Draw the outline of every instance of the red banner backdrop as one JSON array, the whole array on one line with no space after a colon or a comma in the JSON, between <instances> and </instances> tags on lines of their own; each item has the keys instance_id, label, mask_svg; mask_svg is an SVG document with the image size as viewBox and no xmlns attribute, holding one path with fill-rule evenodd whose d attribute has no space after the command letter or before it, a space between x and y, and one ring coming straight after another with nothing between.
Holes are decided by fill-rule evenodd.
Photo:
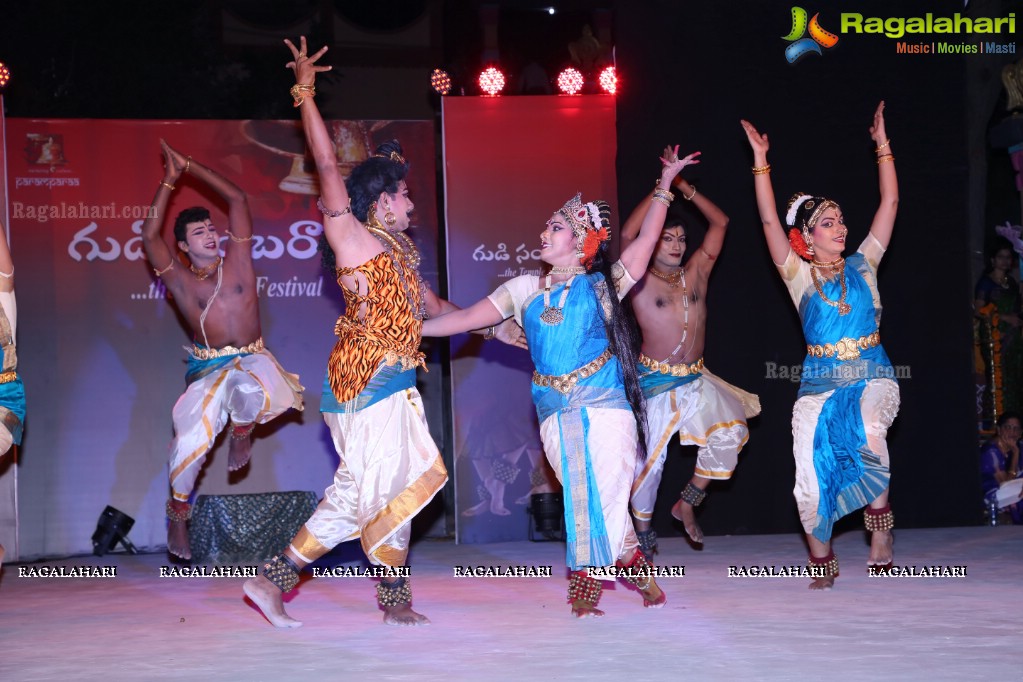
<instances>
[{"instance_id":1,"label":"red banner backdrop","mask_svg":"<svg viewBox=\"0 0 1023 682\"><path fill-rule=\"evenodd\" d=\"M607 96L572 97L444 98L443 118L449 296L457 304L465 306L490 293L506 279L528 273L539 273L539 237L552 213L580 190L585 199L603 198L616 208L614 97ZM457 533L460 542L487 542L525 539L527 532L526 504L529 500L532 474L544 463L536 416L530 397L531 362L526 352L495 342L483 342L478 335L462 335L452 339L452 380L454 426Z\"/></svg>"},{"instance_id":2,"label":"red banner backdrop","mask_svg":"<svg viewBox=\"0 0 1023 682\"><path fill-rule=\"evenodd\" d=\"M307 410L256 429L252 465L240 475L227 473L225 448L217 446L199 486L200 495L299 489L321 492L330 482L337 460L317 410L334 320L341 310L340 294L331 276L320 268L316 244L322 229L315 206L316 184L303 163L304 141L296 121L197 121L9 120L6 139L8 203L13 254L18 267L19 363L30 400L19 474L21 559L91 552L90 538L101 510L109 503L137 520L130 539L141 548L165 544L164 506L172 405L184 388L185 345L192 340L144 258L138 233L163 173L159 138L222 173L248 192L256 235L253 244L265 343L288 370L299 374L306 389ZM414 169L408 183L417 208L418 229L412 233L424 252L425 275L436 283L436 207L434 130L431 122L330 121L342 169L357 163L382 140L399 138ZM217 227L227 228L226 207L206 188L184 175L172 199L169 215L196 204L210 207Z\"/></svg>"}]
</instances>

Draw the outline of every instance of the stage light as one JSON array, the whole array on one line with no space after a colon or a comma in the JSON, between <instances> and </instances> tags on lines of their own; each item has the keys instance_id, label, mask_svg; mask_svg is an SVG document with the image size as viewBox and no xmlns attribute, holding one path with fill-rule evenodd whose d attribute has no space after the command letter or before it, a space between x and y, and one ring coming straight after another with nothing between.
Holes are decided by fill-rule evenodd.
<instances>
[{"instance_id":1,"label":"stage light","mask_svg":"<svg viewBox=\"0 0 1023 682\"><path fill-rule=\"evenodd\" d=\"M533 516L533 523L529 524L527 533L529 540L535 542L564 540L564 503L562 493L540 493L530 495L530 501L527 511ZM534 537L534 526L535 533L539 533L546 540L539 540Z\"/></svg>"},{"instance_id":2,"label":"stage light","mask_svg":"<svg viewBox=\"0 0 1023 682\"><path fill-rule=\"evenodd\" d=\"M9 68L4 64L0 61L0 91L3 91L6 87L10 80L11 74Z\"/></svg>"},{"instance_id":3,"label":"stage light","mask_svg":"<svg viewBox=\"0 0 1023 682\"><path fill-rule=\"evenodd\" d=\"M106 553L112 551L118 543L122 544L129 553L134 554L139 553L134 545L127 539L127 535L134 523L134 519L111 506L107 506L100 515L95 532L92 536L92 541L94 548L93 553L98 556L102 556Z\"/></svg>"},{"instance_id":4,"label":"stage light","mask_svg":"<svg viewBox=\"0 0 1023 682\"><path fill-rule=\"evenodd\" d=\"M434 69L431 74L431 86L439 95L447 95L451 89L451 79L448 73L441 69Z\"/></svg>"},{"instance_id":5,"label":"stage light","mask_svg":"<svg viewBox=\"0 0 1023 682\"><path fill-rule=\"evenodd\" d=\"M497 96L505 86L506 81L502 72L494 67L489 67L482 72L481 71L478 81L480 87L488 96Z\"/></svg>"},{"instance_id":6,"label":"stage light","mask_svg":"<svg viewBox=\"0 0 1023 682\"><path fill-rule=\"evenodd\" d=\"M606 93L614 95L617 90L617 78L616 71L614 66L608 66L601 71L598 78L599 85Z\"/></svg>"},{"instance_id":7,"label":"stage light","mask_svg":"<svg viewBox=\"0 0 1023 682\"><path fill-rule=\"evenodd\" d=\"M582 74L577 69L569 67L563 70L559 75L557 79L557 84L559 89L563 94L570 95L574 95L579 93L583 86L584 80Z\"/></svg>"},{"instance_id":8,"label":"stage light","mask_svg":"<svg viewBox=\"0 0 1023 682\"><path fill-rule=\"evenodd\" d=\"M556 11L554 7L549 7L547 8L546 9L547 13L552 16L555 15Z\"/></svg>"}]
</instances>

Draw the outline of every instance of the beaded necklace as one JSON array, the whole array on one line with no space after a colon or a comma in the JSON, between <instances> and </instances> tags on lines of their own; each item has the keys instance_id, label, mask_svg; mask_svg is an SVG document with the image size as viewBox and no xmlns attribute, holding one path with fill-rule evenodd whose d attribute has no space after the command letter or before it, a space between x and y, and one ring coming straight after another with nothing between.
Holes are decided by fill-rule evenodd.
<instances>
[{"instance_id":1,"label":"beaded necklace","mask_svg":"<svg viewBox=\"0 0 1023 682\"><path fill-rule=\"evenodd\" d=\"M664 273L654 268L649 268L648 271L650 274L667 283L672 290L679 286L680 281L683 281L683 269L673 273Z\"/></svg>"},{"instance_id":2,"label":"beaded necklace","mask_svg":"<svg viewBox=\"0 0 1023 682\"><path fill-rule=\"evenodd\" d=\"M544 301L544 308L540 315L541 321L549 325L554 326L561 324L564 319L563 308L572 283L576 276L575 274L567 281L561 295L557 306L551 306L550 295L552 284L552 278L549 273L545 278Z\"/></svg>"},{"instance_id":3,"label":"beaded necklace","mask_svg":"<svg viewBox=\"0 0 1023 682\"><path fill-rule=\"evenodd\" d=\"M215 261L206 266L201 268L196 268L190 261L189 264L190 269L198 281L202 281L208 279L218 269L222 262L222 258L218 255Z\"/></svg>"}]
</instances>

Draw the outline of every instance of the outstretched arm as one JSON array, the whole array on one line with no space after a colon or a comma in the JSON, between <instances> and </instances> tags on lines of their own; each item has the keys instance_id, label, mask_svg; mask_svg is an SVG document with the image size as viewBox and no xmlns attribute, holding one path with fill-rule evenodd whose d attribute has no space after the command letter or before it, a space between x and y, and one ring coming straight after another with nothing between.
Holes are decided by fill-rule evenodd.
<instances>
[{"instance_id":1,"label":"outstretched arm","mask_svg":"<svg viewBox=\"0 0 1023 682\"><path fill-rule=\"evenodd\" d=\"M483 298L467 308L444 313L424 321L422 334L429 337L446 336L477 330L500 324L505 319L501 313L488 298Z\"/></svg>"},{"instance_id":2,"label":"outstretched arm","mask_svg":"<svg viewBox=\"0 0 1023 682\"><path fill-rule=\"evenodd\" d=\"M3 223L0 221L0 292L9 292L14 290L14 267L9 248L7 231Z\"/></svg>"},{"instance_id":3,"label":"outstretched arm","mask_svg":"<svg viewBox=\"0 0 1023 682\"><path fill-rule=\"evenodd\" d=\"M767 152L769 148L769 142L766 134L761 135L750 122L742 120L742 124L753 152L755 193L759 212L771 257L775 264L779 265L785 262L791 249L788 240L785 227L779 218L770 176L770 167L767 161Z\"/></svg>"},{"instance_id":4,"label":"outstretched arm","mask_svg":"<svg viewBox=\"0 0 1023 682\"><path fill-rule=\"evenodd\" d=\"M883 248L887 249L892 234L898 206L898 186L893 155L889 139L886 134L883 112L885 103L881 100L874 114L873 123L869 130L872 139L876 146L880 194L880 203L870 227L870 233L876 238Z\"/></svg>"},{"instance_id":5,"label":"outstretched arm","mask_svg":"<svg viewBox=\"0 0 1023 682\"><path fill-rule=\"evenodd\" d=\"M297 105L300 109L304 134L318 171L322 205L333 214L324 214L324 230L329 244L336 253L344 253L359 244L365 244L365 239L374 240L351 213L349 196L337 165L336 153L328 130L315 102L315 79L317 74L331 70L332 66L318 66L317 61L328 51L326 45L313 55L307 55L307 41L302 35L298 49L289 39L284 41L290 50L293 58L286 66L294 71L296 84L291 91Z\"/></svg>"},{"instance_id":6,"label":"outstretched arm","mask_svg":"<svg viewBox=\"0 0 1023 682\"><path fill-rule=\"evenodd\" d=\"M513 317L506 320L469 331L482 335L488 339L496 339L504 343L522 348L527 348L524 332L516 322ZM429 318L435 318L461 310L457 305L436 295L428 288L425 293L426 311Z\"/></svg>"},{"instance_id":7,"label":"outstretched arm","mask_svg":"<svg viewBox=\"0 0 1023 682\"><path fill-rule=\"evenodd\" d=\"M644 275L661 233L667 213L668 201L659 199L651 195L651 199L646 202L646 210L637 235L626 245L623 236L623 247L620 259L632 278L637 280ZM695 152L681 159L677 155L678 146L665 149L672 154L661 157L662 165L661 177L655 190L669 191L673 178L687 165L699 163L696 158L701 152Z\"/></svg>"},{"instance_id":8,"label":"outstretched arm","mask_svg":"<svg viewBox=\"0 0 1023 682\"><path fill-rule=\"evenodd\" d=\"M164 140L160 140L163 152L165 172L152 203L152 208L142 226L141 235L146 257L158 276L164 277L165 282L174 280L173 267L177 260L162 237L161 233L171 192L184 169L184 160L179 167L176 155Z\"/></svg>"}]
</instances>

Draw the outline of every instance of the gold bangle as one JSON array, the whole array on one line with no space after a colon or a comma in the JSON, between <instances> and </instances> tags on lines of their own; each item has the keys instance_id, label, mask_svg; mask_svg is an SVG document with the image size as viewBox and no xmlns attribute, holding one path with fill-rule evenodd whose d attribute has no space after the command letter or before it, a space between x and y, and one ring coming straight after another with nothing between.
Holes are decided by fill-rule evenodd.
<instances>
[{"instance_id":1,"label":"gold bangle","mask_svg":"<svg viewBox=\"0 0 1023 682\"><path fill-rule=\"evenodd\" d=\"M655 187L653 193L656 198L658 196L670 203L674 201L675 197L673 193L669 190L660 188L661 187Z\"/></svg>"},{"instance_id":2,"label":"gold bangle","mask_svg":"<svg viewBox=\"0 0 1023 682\"><path fill-rule=\"evenodd\" d=\"M691 201L695 196L697 192L695 186L692 186L692 193L688 196L685 195L684 190L682 193L682 197L684 200Z\"/></svg>"},{"instance_id":3,"label":"gold bangle","mask_svg":"<svg viewBox=\"0 0 1023 682\"><path fill-rule=\"evenodd\" d=\"M289 92L293 98L295 107L300 106L304 101L306 97L315 97L315 86L311 84L297 84L292 86Z\"/></svg>"},{"instance_id":4,"label":"gold bangle","mask_svg":"<svg viewBox=\"0 0 1023 682\"><path fill-rule=\"evenodd\" d=\"M164 181L161 181L161 185L167 188L172 191L176 189L174 185L171 184Z\"/></svg>"},{"instance_id":5,"label":"gold bangle","mask_svg":"<svg viewBox=\"0 0 1023 682\"><path fill-rule=\"evenodd\" d=\"M253 237L252 235L245 237L237 237L228 229L226 232L230 239L234 242L238 243L251 241Z\"/></svg>"},{"instance_id":6,"label":"gold bangle","mask_svg":"<svg viewBox=\"0 0 1023 682\"><path fill-rule=\"evenodd\" d=\"M758 175L769 174L771 170L771 166L772 165L768 164L760 167L751 167L752 172L754 175Z\"/></svg>"},{"instance_id":7,"label":"gold bangle","mask_svg":"<svg viewBox=\"0 0 1023 682\"><path fill-rule=\"evenodd\" d=\"M879 152L883 150L887 147L889 146L891 140L889 139L881 145L874 149L875 152Z\"/></svg>"},{"instance_id":8,"label":"gold bangle","mask_svg":"<svg viewBox=\"0 0 1023 682\"><path fill-rule=\"evenodd\" d=\"M162 270L154 268L154 272L157 277L161 277L167 272L173 268L174 264L174 260L173 257L168 266Z\"/></svg>"},{"instance_id":9,"label":"gold bangle","mask_svg":"<svg viewBox=\"0 0 1023 682\"><path fill-rule=\"evenodd\" d=\"M484 340L492 340L496 335L496 325L492 325L485 329L483 336Z\"/></svg>"},{"instance_id":10,"label":"gold bangle","mask_svg":"<svg viewBox=\"0 0 1023 682\"><path fill-rule=\"evenodd\" d=\"M188 173L190 168L191 156L186 157L186 165L183 172Z\"/></svg>"},{"instance_id":11,"label":"gold bangle","mask_svg":"<svg viewBox=\"0 0 1023 682\"><path fill-rule=\"evenodd\" d=\"M661 203L666 207L670 207L670 202L659 195L655 195L650 198L654 201Z\"/></svg>"},{"instance_id":12,"label":"gold bangle","mask_svg":"<svg viewBox=\"0 0 1023 682\"><path fill-rule=\"evenodd\" d=\"M885 162L894 161L895 159L894 155L890 154L886 154L879 157L877 157L876 163L879 165Z\"/></svg>"}]
</instances>

